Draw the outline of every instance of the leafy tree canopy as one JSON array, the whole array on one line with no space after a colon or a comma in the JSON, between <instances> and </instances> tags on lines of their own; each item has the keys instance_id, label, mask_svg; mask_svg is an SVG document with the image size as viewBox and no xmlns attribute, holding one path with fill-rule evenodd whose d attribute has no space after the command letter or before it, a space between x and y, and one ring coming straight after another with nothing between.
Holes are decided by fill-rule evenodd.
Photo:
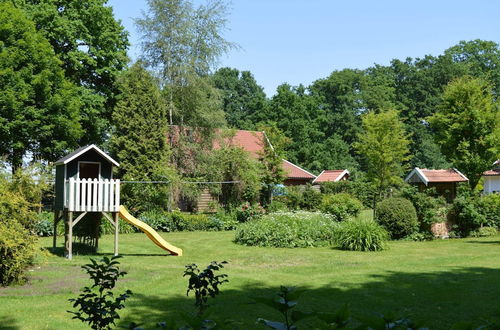
<instances>
[{"instance_id":1,"label":"leafy tree canopy","mask_svg":"<svg viewBox=\"0 0 500 330\"><path fill-rule=\"evenodd\" d=\"M494 99L490 84L483 79L466 76L452 81L445 89L439 111L428 119L435 130L435 137L443 152L451 163L462 171L469 178L469 182L472 188L476 186L483 172L491 168L492 164L500 156L500 107Z\"/></svg>"},{"instance_id":2,"label":"leafy tree canopy","mask_svg":"<svg viewBox=\"0 0 500 330\"><path fill-rule=\"evenodd\" d=\"M81 103L74 86L66 80L60 61L56 56L51 46L41 33L35 29L35 24L27 18L24 12L8 2L0 2L0 154L8 155L7 160L11 164L13 171L22 166L23 158L29 154L35 159L54 160L60 156L65 150L75 147L83 132L79 123Z\"/></svg>"},{"instance_id":3,"label":"leafy tree canopy","mask_svg":"<svg viewBox=\"0 0 500 330\"><path fill-rule=\"evenodd\" d=\"M79 96L82 103L82 113L80 121L86 133L81 136L80 144L99 143L104 140L110 125L111 113L116 102L115 98L117 94L116 81L120 71L124 69L128 61L126 53L128 45L128 35L120 21L116 20L111 7L106 5L107 0L87 0L83 1L63 0L13 0L19 7L25 10L27 14L35 23L37 30L45 36L52 46L57 56L61 59L66 78L78 87Z\"/></svg>"}]
</instances>

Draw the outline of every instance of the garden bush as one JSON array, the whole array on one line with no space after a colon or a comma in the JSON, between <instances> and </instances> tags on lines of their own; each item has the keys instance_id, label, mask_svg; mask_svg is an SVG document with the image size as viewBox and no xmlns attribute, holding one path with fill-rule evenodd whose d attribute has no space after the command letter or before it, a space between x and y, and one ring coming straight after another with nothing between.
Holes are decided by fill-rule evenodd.
<instances>
[{"instance_id":1,"label":"garden bush","mask_svg":"<svg viewBox=\"0 0 500 330\"><path fill-rule=\"evenodd\" d=\"M280 199L276 199L276 196L267 207L267 212L270 213L288 211L288 208L286 203Z\"/></svg>"},{"instance_id":2,"label":"garden bush","mask_svg":"<svg viewBox=\"0 0 500 330\"><path fill-rule=\"evenodd\" d=\"M372 207L375 191L372 184L363 176L357 173L356 178L337 182L326 182L321 184L320 187L321 193L326 194L332 194L347 193L353 196L362 202L365 207L370 208Z\"/></svg>"},{"instance_id":3,"label":"garden bush","mask_svg":"<svg viewBox=\"0 0 500 330\"><path fill-rule=\"evenodd\" d=\"M469 236L472 237L485 237L494 236L498 234L498 231L496 227L481 227L471 232L470 232Z\"/></svg>"},{"instance_id":4,"label":"garden bush","mask_svg":"<svg viewBox=\"0 0 500 330\"><path fill-rule=\"evenodd\" d=\"M25 279L25 270L32 262L36 252L36 237L30 234L28 230L23 227L20 223L14 220L8 221L0 221L0 285L5 286L14 283L22 283Z\"/></svg>"},{"instance_id":5,"label":"garden bush","mask_svg":"<svg viewBox=\"0 0 500 330\"><path fill-rule=\"evenodd\" d=\"M308 184L302 193L301 199L299 203L300 208L306 210L318 210L322 200L322 194L318 191L312 188L313 187L309 185Z\"/></svg>"},{"instance_id":6,"label":"garden bush","mask_svg":"<svg viewBox=\"0 0 500 330\"><path fill-rule=\"evenodd\" d=\"M37 214L37 219L35 224L34 229L35 234L41 237L45 237L52 236L53 234L53 213L51 212L41 212ZM62 227L62 233L64 233L64 228L61 220L61 224L57 227Z\"/></svg>"},{"instance_id":7,"label":"garden bush","mask_svg":"<svg viewBox=\"0 0 500 330\"><path fill-rule=\"evenodd\" d=\"M238 207L237 210L237 220L240 222L245 222L253 218L259 217L260 216L265 213L264 209L261 205L257 204L251 204L247 202Z\"/></svg>"},{"instance_id":8,"label":"garden bush","mask_svg":"<svg viewBox=\"0 0 500 330\"><path fill-rule=\"evenodd\" d=\"M351 219L341 223L340 227L334 240L334 242L340 249L356 251L379 251L385 249L387 240L389 236L386 230L376 222L372 220Z\"/></svg>"},{"instance_id":9,"label":"garden bush","mask_svg":"<svg viewBox=\"0 0 500 330\"><path fill-rule=\"evenodd\" d=\"M179 212L171 212L173 227L177 231L190 231L205 230L203 231L213 230L213 224L209 218L206 214L194 214Z\"/></svg>"},{"instance_id":10,"label":"garden bush","mask_svg":"<svg viewBox=\"0 0 500 330\"><path fill-rule=\"evenodd\" d=\"M475 230L486 224L486 217L481 211L479 203L480 200L478 196L471 192L465 192L456 197L453 203L453 209L454 219L456 226L456 230L459 236L464 237L469 236L470 233Z\"/></svg>"},{"instance_id":11,"label":"garden bush","mask_svg":"<svg viewBox=\"0 0 500 330\"><path fill-rule=\"evenodd\" d=\"M448 208L446 204L446 200L441 196L437 196L434 189L428 189L424 192L419 192L417 188L408 184L401 191L401 197L405 198L411 201L415 208L420 228L422 232L430 232L432 224L446 221L446 217L448 212Z\"/></svg>"},{"instance_id":12,"label":"garden bush","mask_svg":"<svg viewBox=\"0 0 500 330\"><path fill-rule=\"evenodd\" d=\"M4 286L14 283L24 282L25 276L25 270L32 261L36 253L36 243L37 237L33 235L37 217L33 210L36 206L28 200L31 196L23 194L28 190L31 181L26 180L22 180L22 185L19 185L16 180L9 181L4 173L0 173L0 285Z\"/></svg>"},{"instance_id":13,"label":"garden bush","mask_svg":"<svg viewBox=\"0 0 500 330\"><path fill-rule=\"evenodd\" d=\"M348 194L344 193L332 195L324 195L320 206L320 210L324 213L328 213L335 217L336 221L341 221L345 220L350 217L356 217L359 213L363 206L361 202L357 199Z\"/></svg>"},{"instance_id":14,"label":"garden bush","mask_svg":"<svg viewBox=\"0 0 500 330\"><path fill-rule=\"evenodd\" d=\"M239 222L237 219L237 215L235 211L226 211L220 210L215 214L209 216L213 229L222 230L235 230Z\"/></svg>"},{"instance_id":15,"label":"garden bush","mask_svg":"<svg viewBox=\"0 0 500 330\"><path fill-rule=\"evenodd\" d=\"M485 217L485 225L493 227L500 227L500 194L490 194L488 195L484 195L480 197L479 202L479 207L481 212Z\"/></svg>"},{"instance_id":16,"label":"garden bush","mask_svg":"<svg viewBox=\"0 0 500 330\"><path fill-rule=\"evenodd\" d=\"M172 216L168 213L164 211L160 210L150 210L152 211L147 211L140 214L139 219L140 220L147 224L152 228L157 231L169 232L175 230L172 219Z\"/></svg>"},{"instance_id":17,"label":"garden bush","mask_svg":"<svg viewBox=\"0 0 500 330\"><path fill-rule=\"evenodd\" d=\"M301 212L280 212L268 214L240 225L236 231L235 242L243 245L273 247L301 247L322 246L329 245L333 239L339 225L334 220L332 216L320 213L300 211Z\"/></svg>"},{"instance_id":18,"label":"garden bush","mask_svg":"<svg viewBox=\"0 0 500 330\"><path fill-rule=\"evenodd\" d=\"M379 203L376 208L376 219L378 223L385 227L392 239L398 239L403 238L417 231L418 229L418 222L415 208L409 200L402 198L387 198Z\"/></svg>"}]
</instances>

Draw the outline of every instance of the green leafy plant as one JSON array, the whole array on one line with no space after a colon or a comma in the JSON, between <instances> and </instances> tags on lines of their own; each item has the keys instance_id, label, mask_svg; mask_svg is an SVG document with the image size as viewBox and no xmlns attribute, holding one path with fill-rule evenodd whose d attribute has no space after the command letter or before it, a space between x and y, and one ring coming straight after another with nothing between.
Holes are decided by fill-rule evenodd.
<instances>
[{"instance_id":1,"label":"green leafy plant","mask_svg":"<svg viewBox=\"0 0 500 330\"><path fill-rule=\"evenodd\" d=\"M421 231L425 232L429 232L432 224L446 221L447 212L448 210L445 198L436 194L435 189L428 189L423 192L419 192L415 186L408 185L401 189L400 196L411 201L415 208L419 225Z\"/></svg>"},{"instance_id":2,"label":"green leafy plant","mask_svg":"<svg viewBox=\"0 0 500 330\"><path fill-rule=\"evenodd\" d=\"M481 227L471 232L470 232L469 236L472 237L485 237L494 236L498 234L498 231L496 227Z\"/></svg>"},{"instance_id":3,"label":"green leafy plant","mask_svg":"<svg viewBox=\"0 0 500 330\"><path fill-rule=\"evenodd\" d=\"M77 319L84 323L86 323L93 329L110 329L112 325L115 325L115 321L120 318L118 311L125 308L124 302L132 293L129 289L115 298L113 290L119 278L124 276L127 272L121 271L118 266L119 262L116 260L121 256L116 256L111 258L105 257L98 262L90 258L91 263L81 266L87 273L93 282L92 286L84 287L83 292L75 299L69 299L73 304L73 308L78 308L78 311L67 311L74 315L72 319Z\"/></svg>"},{"instance_id":4,"label":"green leafy plant","mask_svg":"<svg viewBox=\"0 0 500 330\"><path fill-rule=\"evenodd\" d=\"M21 283L26 280L25 271L27 267L31 264L36 253L36 237L32 235L19 223L15 221L11 221L6 223L0 222L0 286L6 286L15 283Z\"/></svg>"},{"instance_id":5,"label":"green leafy plant","mask_svg":"<svg viewBox=\"0 0 500 330\"><path fill-rule=\"evenodd\" d=\"M384 250L389 236L386 230L374 221L370 220L352 219L354 220L349 220L342 223L335 238L335 242L342 250L363 251L377 251Z\"/></svg>"},{"instance_id":6,"label":"green leafy plant","mask_svg":"<svg viewBox=\"0 0 500 330\"><path fill-rule=\"evenodd\" d=\"M417 231L418 229L418 222L415 208L409 200L402 198L387 198L378 204L376 210L376 221L384 227L385 227L393 239L398 239L403 238Z\"/></svg>"},{"instance_id":7,"label":"green leafy plant","mask_svg":"<svg viewBox=\"0 0 500 330\"><path fill-rule=\"evenodd\" d=\"M340 194L328 195L324 195L320 206L320 210L325 213L331 214L335 217L337 221L342 221L347 219L350 217L356 217L359 213L363 206L361 202L357 199L348 194L344 193L338 193Z\"/></svg>"},{"instance_id":8,"label":"green leafy plant","mask_svg":"<svg viewBox=\"0 0 500 330\"><path fill-rule=\"evenodd\" d=\"M252 220L239 226L236 232L234 241L240 244L252 246L277 247L303 247L322 246L329 245L333 238L338 227L332 216L320 213L301 211L299 212L280 212L268 214L263 216L259 219Z\"/></svg>"},{"instance_id":9,"label":"green leafy plant","mask_svg":"<svg viewBox=\"0 0 500 330\"><path fill-rule=\"evenodd\" d=\"M195 306L197 309L197 316L203 315L208 306L208 297L215 298L220 293L219 286L229 281L227 278L228 274L217 274L215 273L224 268L224 264L228 264L226 261L220 262L212 261L205 269L201 271L196 264L185 265L184 276L189 276L187 294L188 296L190 292L194 292L195 298Z\"/></svg>"},{"instance_id":10,"label":"green leafy plant","mask_svg":"<svg viewBox=\"0 0 500 330\"><path fill-rule=\"evenodd\" d=\"M272 329L287 330L294 330L298 329L296 325L297 322L312 315L301 312L293 309L297 306L297 300L302 293L303 292L292 287L281 286L280 290L277 294L279 298L271 299L258 297L254 298L254 301L267 305L280 313L283 321L273 321L261 318L256 321Z\"/></svg>"},{"instance_id":11,"label":"green leafy plant","mask_svg":"<svg viewBox=\"0 0 500 330\"><path fill-rule=\"evenodd\" d=\"M322 200L322 196L320 192L312 188L313 187L309 185L308 184L302 193L301 199L299 203L299 205L301 209L310 210L318 210L320 206Z\"/></svg>"}]
</instances>

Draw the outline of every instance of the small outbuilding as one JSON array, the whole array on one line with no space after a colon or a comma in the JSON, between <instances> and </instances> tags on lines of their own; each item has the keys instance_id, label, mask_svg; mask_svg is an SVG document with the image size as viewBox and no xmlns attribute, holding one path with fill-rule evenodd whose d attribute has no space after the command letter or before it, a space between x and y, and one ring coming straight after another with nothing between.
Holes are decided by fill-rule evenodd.
<instances>
[{"instance_id":1,"label":"small outbuilding","mask_svg":"<svg viewBox=\"0 0 500 330\"><path fill-rule=\"evenodd\" d=\"M282 162L282 166L286 174L286 180L282 183L286 186L290 186L305 185L312 183L316 176L302 168L288 161L283 159Z\"/></svg>"},{"instance_id":2,"label":"small outbuilding","mask_svg":"<svg viewBox=\"0 0 500 330\"><path fill-rule=\"evenodd\" d=\"M490 170L484 172L483 175L484 182L483 185L483 193L486 194L496 193L500 193L500 159L493 164L493 168Z\"/></svg>"},{"instance_id":3,"label":"small outbuilding","mask_svg":"<svg viewBox=\"0 0 500 330\"><path fill-rule=\"evenodd\" d=\"M55 162L56 172L55 188L53 248L56 249L57 225L61 219L65 224L65 256L72 259L73 229L85 216L93 231L83 237L85 243L96 249L98 244L100 218L103 216L109 220L115 228L115 256L118 252L118 215L120 204L120 180L113 180L113 166L120 166L116 161L94 144L77 149Z\"/></svg>"},{"instance_id":4,"label":"small outbuilding","mask_svg":"<svg viewBox=\"0 0 500 330\"><path fill-rule=\"evenodd\" d=\"M404 180L409 183L417 185L420 191L430 188L435 188L438 194L445 197L448 201L452 201L456 196L457 184L463 182L468 182L468 178L455 168L449 169L421 169L416 166Z\"/></svg>"},{"instance_id":5,"label":"small outbuilding","mask_svg":"<svg viewBox=\"0 0 500 330\"><path fill-rule=\"evenodd\" d=\"M323 171L314 179L313 184L320 184L326 182L336 182L348 180L348 179L350 175L349 170L346 169L342 170L325 170Z\"/></svg>"}]
</instances>

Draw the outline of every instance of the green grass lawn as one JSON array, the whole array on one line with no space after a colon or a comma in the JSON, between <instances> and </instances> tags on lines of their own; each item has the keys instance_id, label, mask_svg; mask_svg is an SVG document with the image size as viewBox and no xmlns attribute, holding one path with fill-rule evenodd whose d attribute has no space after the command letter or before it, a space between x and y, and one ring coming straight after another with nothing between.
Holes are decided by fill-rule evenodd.
<instances>
[{"instance_id":1,"label":"green grass lawn","mask_svg":"<svg viewBox=\"0 0 500 330\"><path fill-rule=\"evenodd\" d=\"M193 311L193 297L186 297L187 279L182 277L184 264L195 263L204 266L213 260L229 262L226 269L230 282L222 287L222 294L212 302L212 318L242 321L241 329L258 329L255 320L259 317L276 318L274 312L267 307L253 303L252 296L272 296L282 284L308 288L298 302L301 310L331 311L349 302L355 315L370 315L374 312L393 311L402 316L408 316L416 320L425 320L427 325L435 329L445 329L457 321L468 320L481 324L483 318L494 315L500 306L500 237L479 239L439 240L428 242L391 242L389 250L381 252L350 252L326 248L284 249L245 247L232 243L234 232L186 232L182 233L162 233L167 241L184 249L184 257L166 256L143 234L120 235L120 251L123 256L122 267L129 274L118 284L118 290L131 289L134 294L126 304L119 326L133 321L144 324L148 328L154 328L154 322L180 318L179 311ZM47 254L44 262L30 270L30 284L0 289L0 328L15 329L85 329L79 321L73 320L66 310L70 309L68 298L74 297L88 281L80 266L88 261L89 256L75 256L72 262L57 255ZM113 250L113 236L105 236L100 241L99 253L110 254ZM51 246L51 238L43 238L40 245L47 248ZM301 328L310 328L306 322Z\"/></svg>"}]
</instances>

